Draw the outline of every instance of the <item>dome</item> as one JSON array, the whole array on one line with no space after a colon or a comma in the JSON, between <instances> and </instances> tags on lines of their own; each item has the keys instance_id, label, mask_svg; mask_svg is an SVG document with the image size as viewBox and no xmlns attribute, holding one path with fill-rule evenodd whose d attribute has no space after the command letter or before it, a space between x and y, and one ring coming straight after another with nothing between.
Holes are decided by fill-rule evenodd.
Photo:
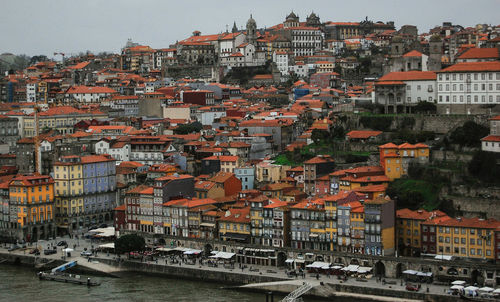
<instances>
[{"instance_id":1,"label":"dome","mask_svg":"<svg viewBox=\"0 0 500 302\"><path fill-rule=\"evenodd\" d=\"M252 27L256 28L256 22L252 17L252 15L250 15L250 17L247 22L247 28L251 26Z\"/></svg>"}]
</instances>

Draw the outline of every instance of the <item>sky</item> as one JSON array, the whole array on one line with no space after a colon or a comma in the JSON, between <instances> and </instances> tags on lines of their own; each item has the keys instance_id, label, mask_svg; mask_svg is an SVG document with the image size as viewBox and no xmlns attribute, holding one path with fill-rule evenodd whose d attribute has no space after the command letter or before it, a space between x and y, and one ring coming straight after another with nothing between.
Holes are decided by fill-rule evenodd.
<instances>
[{"instance_id":1,"label":"sky","mask_svg":"<svg viewBox=\"0 0 500 302\"><path fill-rule=\"evenodd\" d=\"M185 0L181 1L157 0L2 0L0 15L0 26L3 30L0 36L0 53L26 54L30 56L43 54L53 58L53 52L62 52L70 55L89 50L94 53L104 51L118 53L129 38L142 45L148 45L154 48L166 48L177 41L189 37L194 30L198 30L205 34L219 33L231 28L234 21L239 28L244 27L250 15L256 20L258 28L269 27L282 22L292 10L299 16L302 22L313 10L323 21L360 21L366 18L373 21L394 21L397 29L406 24L416 25L420 32L426 32L430 29L447 21L467 27L482 23L496 25L500 24L500 0L349 0L345 1L331 0L245 0Z\"/></svg>"}]
</instances>

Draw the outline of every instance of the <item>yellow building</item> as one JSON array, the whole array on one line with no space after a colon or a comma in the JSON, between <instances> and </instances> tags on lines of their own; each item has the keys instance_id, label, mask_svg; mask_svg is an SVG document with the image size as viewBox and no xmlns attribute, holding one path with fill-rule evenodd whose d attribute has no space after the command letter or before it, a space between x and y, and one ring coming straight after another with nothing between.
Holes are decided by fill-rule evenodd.
<instances>
[{"instance_id":1,"label":"yellow building","mask_svg":"<svg viewBox=\"0 0 500 302\"><path fill-rule=\"evenodd\" d=\"M359 253L363 254L364 252L365 241L364 234L365 229L364 222L364 206L360 204L355 206L351 207L351 224L352 228L351 235L351 252L355 253Z\"/></svg>"},{"instance_id":2,"label":"yellow building","mask_svg":"<svg viewBox=\"0 0 500 302\"><path fill-rule=\"evenodd\" d=\"M54 167L55 192L56 200L55 204L56 206L56 212L63 215L56 219L58 225L65 225L62 219L62 216L67 216L78 214L83 212L84 201L83 200L83 170L81 162L55 162Z\"/></svg>"},{"instance_id":3,"label":"yellow building","mask_svg":"<svg viewBox=\"0 0 500 302\"><path fill-rule=\"evenodd\" d=\"M422 244L421 240L422 236L421 231L421 223L426 221L435 217L443 217L447 215L440 211L429 212L425 210L421 209L414 211L405 208L396 211L396 224L397 244L398 254L404 256L419 256Z\"/></svg>"},{"instance_id":4,"label":"yellow building","mask_svg":"<svg viewBox=\"0 0 500 302\"><path fill-rule=\"evenodd\" d=\"M392 180L400 178L403 176L408 174L408 167L411 162L424 163L428 163L430 153L429 148L427 145L420 143L413 145L414 144L405 143L398 146L392 143L390 143L379 146L380 158L380 163L384 170L387 177Z\"/></svg>"},{"instance_id":5,"label":"yellow building","mask_svg":"<svg viewBox=\"0 0 500 302\"><path fill-rule=\"evenodd\" d=\"M83 120L88 120L108 117L106 114L99 111L85 111L69 106L59 106L50 108L46 111L40 112L38 115L39 125L39 129L42 130L45 128L55 130L62 134L69 134L73 133L75 124ZM35 130L34 126L35 117L33 113L24 117L23 121L24 137L31 137L35 136Z\"/></svg>"},{"instance_id":6,"label":"yellow building","mask_svg":"<svg viewBox=\"0 0 500 302\"><path fill-rule=\"evenodd\" d=\"M227 210L225 215L219 219L219 236L220 240L229 241L235 241L243 243L250 243L250 224L251 220L250 215L250 207L244 208L234 208Z\"/></svg>"},{"instance_id":7,"label":"yellow building","mask_svg":"<svg viewBox=\"0 0 500 302\"><path fill-rule=\"evenodd\" d=\"M337 220L337 210L338 205L346 202L357 201L358 197L354 192L350 191L341 191L335 195L329 195L322 198L324 202L325 216L325 232L330 240L329 246L329 250L334 251L338 250L337 241L338 243Z\"/></svg>"},{"instance_id":8,"label":"yellow building","mask_svg":"<svg viewBox=\"0 0 500 302\"><path fill-rule=\"evenodd\" d=\"M274 164L268 160L264 160L256 165L255 181L258 183L273 183L278 182L286 177L286 171L290 169L290 166L285 166Z\"/></svg>"},{"instance_id":9,"label":"yellow building","mask_svg":"<svg viewBox=\"0 0 500 302\"><path fill-rule=\"evenodd\" d=\"M454 218L440 222L436 228L436 253L439 254L461 257L484 259L495 259L495 231L500 225L500 221L493 219L486 220L477 218Z\"/></svg>"},{"instance_id":10,"label":"yellow building","mask_svg":"<svg viewBox=\"0 0 500 302\"><path fill-rule=\"evenodd\" d=\"M18 231L15 235L20 239L31 241L55 236L54 217L54 180L49 176L36 174L34 175L19 175L12 179L9 184L9 197L11 210L17 211L17 221Z\"/></svg>"}]
</instances>

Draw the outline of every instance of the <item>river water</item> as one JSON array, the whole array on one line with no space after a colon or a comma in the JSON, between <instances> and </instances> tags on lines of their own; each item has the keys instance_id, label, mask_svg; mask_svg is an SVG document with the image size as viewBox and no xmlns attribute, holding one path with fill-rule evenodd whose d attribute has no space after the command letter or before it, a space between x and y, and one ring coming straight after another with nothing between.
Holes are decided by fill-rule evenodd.
<instances>
[{"instance_id":1,"label":"river water","mask_svg":"<svg viewBox=\"0 0 500 302\"><path fill-rule=\"evenodd\" d=\"M49 301L53 302L104 301L180 301L212 301L223 302L227 301L250 302L261 302L266 300L265 294L235 291L221 288L224 284L175 279L139 274L127 274L120 278L113 278L95 277L103 282L100 286L94 287L47 281L41 281L36 277L35 270L25 267L6 265L0 265L0 301L15 302L38 302ZM283 296L275 296L273 301L278 302ZM311 302L314 300L306 298L304 302Z\"/></svg>"}]
</instances>

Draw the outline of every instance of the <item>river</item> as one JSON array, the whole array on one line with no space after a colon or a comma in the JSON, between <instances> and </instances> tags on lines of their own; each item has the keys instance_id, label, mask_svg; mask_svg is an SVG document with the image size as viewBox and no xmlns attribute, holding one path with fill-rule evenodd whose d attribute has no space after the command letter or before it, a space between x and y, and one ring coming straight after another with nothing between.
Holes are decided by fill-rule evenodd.
<instances>
[{"instance_id":1,"label":"river","mask_svg":"<svg viewBox=\"0 0 500 302\"><path fill-rule=\"evenodd\" d=\"M0 301L14 302L19 301L39 302L48 301L54 302L65 301L69 302L88 301L177 301L211 301L224 302L228 301L249 302L261 302L266 300L265 294L235 291L221 288L222 284L216 283L183 280L132 273L126 274L121 278L111 278L95 277L103 282L100 286L92 287L48 281L41 281L37 278L33 269L25 267L6 265L0 265ZM278 302L283 296L275 296L273 301ZM304 302L312 302L314 299L306 298Z\"/></svg>"}]
</instances>

